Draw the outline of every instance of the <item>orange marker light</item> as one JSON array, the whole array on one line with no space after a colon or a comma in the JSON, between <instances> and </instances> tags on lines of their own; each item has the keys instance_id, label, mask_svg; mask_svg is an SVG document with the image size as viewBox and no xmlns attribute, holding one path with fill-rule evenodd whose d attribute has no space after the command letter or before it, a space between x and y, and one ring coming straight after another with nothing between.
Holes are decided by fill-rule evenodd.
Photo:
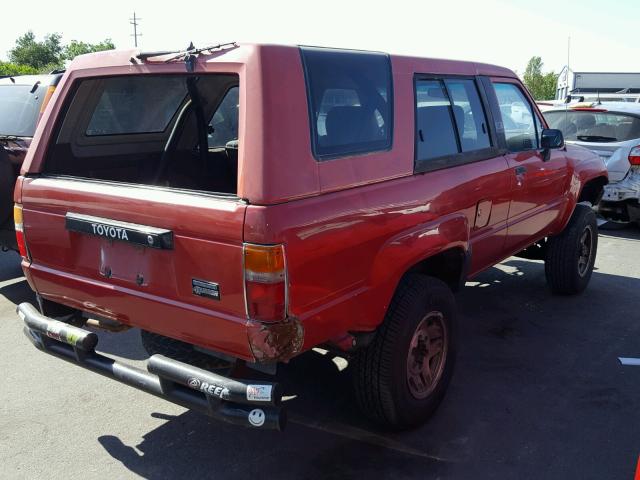
<instances>
[{"instance_id":1,"label":"orange marker light","mask_svg":"<svg viewBox=\"0 0 640 480\"><path fill-rule=\"evenodd\" d=\"M264 245L244 244L245 260L245 268L249 269L256 272L265 272L263 273L279 271L284 269L284 251L282 245Z\"/></svg>"}]
</instances>

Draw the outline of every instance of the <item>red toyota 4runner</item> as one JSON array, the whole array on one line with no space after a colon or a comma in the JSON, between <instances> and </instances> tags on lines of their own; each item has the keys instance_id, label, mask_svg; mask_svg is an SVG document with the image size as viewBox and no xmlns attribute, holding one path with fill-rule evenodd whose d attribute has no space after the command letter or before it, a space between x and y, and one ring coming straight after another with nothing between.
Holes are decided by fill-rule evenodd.
<instances>
[{"instance_id":1,"label":"red toyota 4runner","mask_svg":"<svg viewBox=\"0 0 640 480\"><path fill-rule=\"evenodd\" d=\"M562 294L581 293L590 279L596 255L597 225L591 205L597 203L608 174L600 158L580 147L565 146L560 132L549 128L520 80L508 69L476 63L391 56L381 53L306 47L230 44L204 49L144 54L132 50L79 56L68 69L38 127L15 191L15 225L25 274L39 301L39 310L26 303L17 308L32 342L44 351L179 404L236 424L281 429L286 421L277 383L247 379L316 346L339 351L350 360L357 400L365 414L385 427L405 428L425 421L441 401L453 371L455 348L455 309L453 292L478 273L514 254L543 259L551 291ZM83 326L117 330L138 326L150 358L146 372L95 353L97 335Z\"/></svg>"}]
</instances>

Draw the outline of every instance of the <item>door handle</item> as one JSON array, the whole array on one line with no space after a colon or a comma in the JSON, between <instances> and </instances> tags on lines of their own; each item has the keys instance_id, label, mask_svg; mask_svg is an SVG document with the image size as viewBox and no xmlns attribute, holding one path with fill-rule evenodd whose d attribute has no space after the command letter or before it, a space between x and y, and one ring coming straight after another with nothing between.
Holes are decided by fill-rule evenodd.
<instances>
[{"instance_id":1,"label":"door handle","mask_svg":"<svg viewBox=\"0 0 640 480\"><path fill-rule=\"evenodd\" d=\"M515 167L515 174L517 183L517 187L522 187L525 175L526 175L527 169L525 166L520 165Z\"/></svg>"}]
</instances>

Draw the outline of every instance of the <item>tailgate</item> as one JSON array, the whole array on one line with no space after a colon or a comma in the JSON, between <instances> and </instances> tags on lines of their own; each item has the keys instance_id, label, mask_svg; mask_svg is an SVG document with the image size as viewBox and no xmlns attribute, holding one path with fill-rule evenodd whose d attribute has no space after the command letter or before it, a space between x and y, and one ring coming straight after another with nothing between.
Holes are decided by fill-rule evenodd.
<instances>
[{"instance_id":1,"label":"tailgate","mask_svg":"<svg viewBox=\"0 0 640 480\"><path fill-rule=\"evenodd\" d=\"M145 186L136 186L89 180L38 177L24 179L22 197L25 236L32 262L27 270L33 285L43 297L148 330L245 358L251 358L247 345L242 263L242 247L245 204L238 199Z\"/></svg>"}]
</instances>

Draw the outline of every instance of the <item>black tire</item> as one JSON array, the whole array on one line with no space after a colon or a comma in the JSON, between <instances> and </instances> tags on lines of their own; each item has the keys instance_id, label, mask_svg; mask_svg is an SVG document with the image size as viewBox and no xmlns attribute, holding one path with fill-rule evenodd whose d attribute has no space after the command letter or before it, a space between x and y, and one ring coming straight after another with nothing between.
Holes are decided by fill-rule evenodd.
<instances>
[{"instance_id":1,"label":"black tire","mask_svg":"<svg viewBox=\"0 0 640 480\"><path fill-rule=\"evenodd\" d=\"M389 307L384 321L370 344L357 352L352 362L355 394L358 405L366 416L384 428L395 430L402 430L423 424L433 414L443 397L452 375L455 359L455 301L451 289L439 279L417 274L408 274L402 280ZM436 381L431 382L431 391L423 391L424 397L418 398L412 391L416 386L409 373L409 356L412 351L412 365L418 365L415 361L415 349L410 348L420 326L430 318L439 318L443 325L441 332L443 350L439 358L444 361Z\"/></svg>"},{"instance_id":2,"label":"black tire","mask_svg":"<svg viewBox=\"0 0 640 480\"><path fill-rule=\"evenodd\" d=\"M195 349L193 345L184 342L147 331L141 329L141 338L143 347L149 355L160 354L178 361L190 364L208 370L212 370L218 373L230 370L231 366L230 362L206 354Z\"/></svg>"},{"instance_id":3,"label":"black tire","mask_svg":"<svg viewBox=\"0 0 640 480\"><path fill-rule=\"evenodd\" d=\"M561 234L549 238L545 260L545 273L547 281L553 293L564 295L578 294L585 290L590 280L595 262L598 242L598 231L596 215L589 206L578 204L575 209L570 221ZM588 259L585 259L584 244L584 235L588 235L589 246Z\"/></svg>"}]
</instances>

